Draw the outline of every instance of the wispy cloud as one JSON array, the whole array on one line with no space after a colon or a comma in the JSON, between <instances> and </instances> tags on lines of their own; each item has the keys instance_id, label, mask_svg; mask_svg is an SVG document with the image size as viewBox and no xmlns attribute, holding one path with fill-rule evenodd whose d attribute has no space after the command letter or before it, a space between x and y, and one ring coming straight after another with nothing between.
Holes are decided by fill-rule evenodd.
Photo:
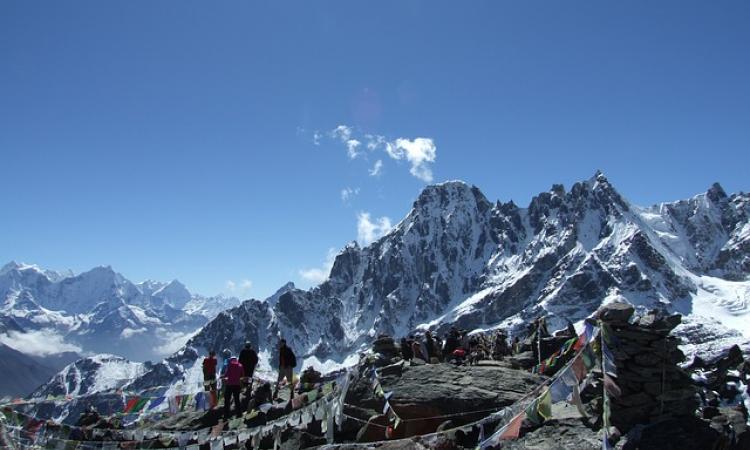
<instances>
[{"instance_id":1,"label":"wispy cloud","mask_svg":"<svg viewBox=\"0 0 750 450\"><path fill-rule=\"evenodd\" d=\"M357 217L357 228L358 240L361 245L368 245L389 232L392 228L391 219L385 216L371 220L371 215L367 212L360 212Z\"/></svg>"},{"instance_id":2,"label":"wispy cloud","mask_svg":"<svg viewBox=\"0 0 750 450\"><path fill-rule=\"evenodd\" d=\"M412 140L403 138L399 138L392 142L386 144L386 151L392 158L397 160L405 158L411 165L410 173L414 176L428 183L433 181L433 176L430 164L436 161L436 147L432 139L419 137Z\"/></svg>"},{"instance_id":3,"label":"wispy cloud","mask_svg":"<svg viewBox=\"0 0 750 450\"><path fill-rule=\"evenodd\" d=\"M370 176L376 177L379 176L382 172L383 163L382 160L377 160L371 169L368 171Z\"/></svg>"},{"instance_id":4,"label":"wispy cloud","mask_svg":"<svg viewBox=\"0 0 750 450\"><path fill-rule=\"evenodd\" d=\"M352 128L348 126L341 124L343 125L339 125L330 132L330 136L335 139L339 139L341 142L345 143L351 139L352 133Z\"/></svg>"},{"instance_id":5,"label":"wispy cloud","mask_svg":"<svg viewBox=\"0 0 750 450\"><path fill-rule=\"evenodd\" d=\"M39 356L46 356L66 352L82 352L81 348L75 345L65 342L63 336L53 331L46 330L23 332L10 331L6 334L0 334L0 342L10 347L23 353Z\"/></svg>"},{"instance_id":6,"label":"wispy cloud","mask_svg":"<svg viewBox=\"0 0 750 450\"><path fill-rule=\"evenodd\" d=\"M248 279L244 279L239 281L227 280L225 284L225 289L227 294L234 296L240 296L247 295L251 289L253 285L252 281Z\"/></svg>"},{"instance_id":7,"label":"wispy cloud","mask_svg":"<svg viewBox=\"0 0 750 450\"><path fill-rule=\"evenodd\" d=\"M358 149L361 145L361 142L355 139L350 139L346 141L346 144L348 155L351 159L354 159L360 155L359 151L358 153Z\"/></svg>"},{"instance_id":8,"label":"wispy cloud","mask_svg":"<svg viewBox=\"0 0 750 450\"><path fill-rule=\"evenodd\" d=\"M340 194L342 202L347 203L353 198L359 194L360 190L359 188L353 188L347 187L343 189L342 189Z\"/></svg>"},{"instance_id":9,"label":"wispy cloud","mask_svg":"<svg viewBox=\"0 0 750 450\"><path fill-rule=\"evenodd\" d=\"M433 182L432 166L437 160L437 149L433 138L419 137L412 139L400 137L395 139L389 139L384 136L375 134L365 134L357 137L357 130L353 127L341 124L327 134L331 138L340 142L345 145L349 159L354 159L379 150L384 151L391 159L399 161L404 160L410 164L410 173L415 177L427 183ZM367 170L371 176L377 176L382 173L383 165L382 159L378 159L372 168ZM317 140L314 134L314 142L319 142L319 134Z\"/></svg>"},{"instance_id":10,"label":"wispy cloud","mask_svg":"<svg viewBox=\"0 0 750 450\"><path fill-rule=\"evenodd\" d=\"M316 131L313 132L313 144L317 146L321 145L320 144L320 142L323 136L320 132L316 130Z\"/></svg>"},{"instance_id":11,"label":"wispy cloud","mask_svg":"<svg viewBox=\"0 0 750 450\"><path fill-rule=\"evenodd\" d=\"M365 134L366 146L370 151L375 150L381 147L383 147L386 141L385 137L380 135Z\"/></svg>"},{"instance_id":12,"label":"wispy cloud","mask_svg":"<svg viewBox=\"0 0 750 450\"><path fill-rule=\"evenodd\" d=\"M299 275L305 280L316 284L320 284L327 279L335 260L336 254L336 250L333 248L329 248L325 262L318 268L313 268L303 269L299 271Z\"/></svg>"}]
</instances>

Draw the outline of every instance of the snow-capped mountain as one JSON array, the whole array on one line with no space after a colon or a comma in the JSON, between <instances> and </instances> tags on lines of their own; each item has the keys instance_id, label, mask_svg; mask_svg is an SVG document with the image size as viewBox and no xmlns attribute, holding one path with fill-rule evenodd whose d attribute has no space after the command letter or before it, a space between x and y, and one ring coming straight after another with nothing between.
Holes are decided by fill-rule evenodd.
<instances>
[{"instance_id":1,"label":"snow-capped mountain","mask_svg":"<svg viewBox=\"0 0 750 450\"><path fill-rule=\"evenodd\" d=\"M136 361L158 360L171 353L219 312L240 303L237 298L207 297L191 294L183 284L176 280L166 283L147 281L136 285L109 267L98 267L80 274L60 273L42 269L36 266L12 262L0 268L0 342L25 353L36 354L40 351L47 354L63 351L75 351L83 354L114 353Z\"/></svg>"},{"instance_id":2,"label":"snow-capped mountain","mask_svg":"<svg viewBox=\"0 0 750 450\"><path fill-rule=\"evenodd\" d=\"M557 327L584 319L606 301L627 300L642 309L665 308L684 314L684 323L679 330L689 342L685 349L692 353L712 352L718 343L748 343L750 331L746 321L750 296L750 195L742 193L727 196L717 184L692 199L642 208L632 205L618 193L603 174L598 173L591 179L574 184L568 192L559 184L533 198L526 209L509 202L489 202L478 188L456 181L426 187L418 197L408 215L385 236L365 248L350 243L337 255L327 281L307 291L290 288L271 301L247 301L218 315L177 352L133 382L137 388L166 384L178 379L200 379L199 359L208 350L239 349L247 339L259 347L265 371L281 335L309 364L340 364L379 333L401 336L418 329L443 331L453 324L466 329L486 329L501 326L517 331L536 316L545 315Z\"/></svg>"},{"instance_id":3,"label":"snow-capped mountain","mask_svg":"<svg viewBox=\"0 0 750 450\"><path fill-rule=\"evenodd\" d=\"M120 388L131 380L143 374L150 365L132 362L118 356L105 354L100 354L94 356L80 359L68 365L48 381L37 388L31 397L64 396L68 395L79 396Z\"/></svg>"}]
</instances>

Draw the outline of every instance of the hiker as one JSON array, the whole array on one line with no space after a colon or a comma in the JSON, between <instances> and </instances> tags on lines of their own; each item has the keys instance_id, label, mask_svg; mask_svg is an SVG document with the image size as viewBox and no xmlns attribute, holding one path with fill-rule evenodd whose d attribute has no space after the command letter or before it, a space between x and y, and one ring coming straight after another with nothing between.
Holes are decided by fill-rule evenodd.
<instances>
[{"instance_id":1,"label":"hiker","mask_svg":"<svg viewBox=\"0 0 750 450\"><path fill-rule=\"evenodd\" d=\"M229 362L232 356L231 350L225 348L222 352L223 362L219 374L222 379L224 378Z\"/></svg>"},{"instance_id":2,"label":"hiker","mask_svg":"<svg viewBox=\"0 0 750 450\"><path fill-rule=\"evenodd\" d=\"M451 363L456 364L454 365L460 366L465 363L466 356L466 352L463 348L459 347L454 349L447 360Z\"/></svg>"},{"instance_id":3,"label":"hiker","mask_svg":"<svg viewBox=\"0 0 750 450\"><path fill-rule=\"evenodd\" d=\"M438 360L440 362L444 361L443 360L443 353L442 351L444 344L443 340L438 336L436 335L434 336L435 344L435 356Z\"/></svg>"},{"instance_id":4,"label":"hiker","mask_svg":"<svg viewBox=\"0 0 750 450\"><path fill-rule=\"evenodd\" d=\"M519 336L515 336L512 340L511 347L511 354L514 355L520 353L521 349L520 339Z\"/></svg>"},{"instance_id":5,"label":"hiker","mask_svg":"<svg viewBox=\"0 0 750 450\"><path fill-rule=\"evenodd\" d=\"M239 361L242 365L244 370L243 384L248 393L252 391L252 388L254 371L258 363L258 357L257 352L253 349L250 341L246 341L244 346L239 355Z\"/></svg>"},{"instance_id":6,"label":"hiker","mask_svg":"<svg viewBox=\"0 0 750 450\"><path fill-rule=\"evenodd\" d=\"M233 399L237 417L241 415L240 397L241 385L241 379L244 374L244 370L242 365L237 358L230 355L225 370L223 371L222 378L224 389L224 418L227 419L230 417L230 408L232 400Z\"/></svg>"},{"instance_id":7,"label":"hiker","mask_svg":"<svg viewBox=\"0 0 750 450\"><path fill-rule=\"evenodd\" d=\"M459 346L459 336L457 328L454 326L452 326L446 337L443 352L446 360L448 359Z\"/></svg>"},{"instance_id":8,"label":"hiker","mask_svg":"<svg viewBox=\"0 0 750 450\"><path fill-rule=\"evenodd\" d=\"M273 397L277 398L280 383L285 377L290 387L290 400L294 397L294 383L293 370L296 365L296 357L292 350L286 344L286 340L281 338L279 349L279 366L278 377L274 391Z\"/></svg>"},{"instance_id":9,"label":"hiker","mask_svg":"<svg viewBox=\"0 0 750 450\"><path fill-rule=\"evenodd\" d=\"M437 362L437 348L435 340L434 340L430 331L426 331L424 343L425 343L426 359L426 363L433 363Z\"/></svg>"},{"instance_id":10,"label":"hiker","mask_svg":"<svg viewBox=\"0 0 750 450\"><path fill-rule=\"evenodd\" d=\"M206 391L216 391L217 387L216 372L217 365L216 352L212 350L209 352L209 356L205 358L202 363L204 382L204 387Z\"/></svg>"},{"instance_id":11,"label":"hiker","mask_svg":"<svg viewBox=\"0 0 750 450\"><path fill-rule=\"evenodd\" d=\"M414 356L414 354L410 344L405 337L402 337L400 343L402 358L406 361L410 362Z\"/></svg>"},{"instance_id":12,"label":"hiker","mask_svg":"<svg viewBox=\"0 0 750 450\"><path fill-rule=\"evenodd\" d=\"M480 344L479 339L477 335L472 335L469 340L469 344L468 359L469 365L473 365L477 363L481 359L482 353L480 348Z\"/></svg>"},{"instance_id":13,"label":"hiker","mask_svg":"<svg viewBox=\"0 0 750 450\"><path fill-rule=\"evenodd\" d=\"M495 336L493 352L493 358L497 360L502 360L506 356L510 355L510 350L507 341L507 337L504 330L498 330Z\"/></svg>"},{"instance_id":14,"label":"hiker","mask_svg":"<svg viewBox=\"0 0 750 450\"><path fill-rule=\"evenodd\" d=\"M413 359L418 358L424 360L423 350L421 345L418 339L412 338L411 343L413 358Z\"/></svg>"}]
</instances>

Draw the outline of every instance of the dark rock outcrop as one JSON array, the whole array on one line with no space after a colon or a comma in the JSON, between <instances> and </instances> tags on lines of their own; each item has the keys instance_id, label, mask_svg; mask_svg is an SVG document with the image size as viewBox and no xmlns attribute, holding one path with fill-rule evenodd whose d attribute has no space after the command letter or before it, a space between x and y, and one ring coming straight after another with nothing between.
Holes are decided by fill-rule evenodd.
<instances>
[{"instance_id":1,"label":"dark rock outcrop","mask_svg":"<svg viewBox=\"0 0 750 450\"><path fill-rule=\"evenodd\" d=\"M384 392L393 391L390 403L401 419L435 418L434 419L406 422L396 429L395 437L405 437L433 432L451 416L451 425L456 426L480 419L493 411L511 405L533 390L543 381L542 377L504 367L497 363L472 366L457 366L450 364L431 364L415 366L406 365L393 370L384 370L380 379ZM361 420L367 420L382 413L384 402L374 394L369 377L363 376L350 389L345 402L359 406L357 411L353 411ZM371 434L364 433L365 440L381 440L383 435L383 430L374 426ZM479 411L473 414L465 414L472 411Z\"/></svg>"}]
</instances>

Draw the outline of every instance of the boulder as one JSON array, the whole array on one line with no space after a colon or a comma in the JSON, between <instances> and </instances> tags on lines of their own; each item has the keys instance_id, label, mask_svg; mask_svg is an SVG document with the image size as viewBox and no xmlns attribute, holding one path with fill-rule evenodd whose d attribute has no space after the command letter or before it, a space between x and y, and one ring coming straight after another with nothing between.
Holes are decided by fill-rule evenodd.
<instances>
[{"instance_id":1,"label":"boulder","mask_svg":"<svg viewBox=\"0 0 750 450\"><path fill-rule=\"evenodd\" d=\"M515 450L524 450L528 449L543 450L562 450L566 449L589 450L598 450L602 448L602 437L598 432L592 430L580 419L553 419L546 422L540 427L523 435L519 439L504 443L502 449Z\"/></svg>"},{"instance_id":2,"label":"boulder","mask_svg":"<svg viewBox=\"0 0 750 450\"><path fill-rule=\"evenodd\" d=\"M612 324L627 324L634 313L634 307L628 303L622 302L613 302L602 306L597 313L599 319Z\"/></svg>"},{"instance_id":3,"label":"boulder","mask_svg":"<svg viewBox=\"0 0 750 450\"><path fill-rule=\"evenodd\" d=\"M461 414L453 419L454 423L459 425L479 419L489 414L490 410L497 410L514 403L541 384L544 378L539 376L497 365L457 366L450 364L436 364L432 365L404 366L401 374L383 375L379 379L385 392L392 392L390 403L396 413L403 419L414 419L427 418L431 419L405 422L397 429L394 437L399 438L434 432L447 418L441 416ZM362 377L351 386L345 403L356 405L365 410L381 413L385 401L375 395L369 377ZM464 414L468 411L484 411L473 414ZM362 420L368 420L372 417L358 417Z\"/></svg>"}]
</instances>

